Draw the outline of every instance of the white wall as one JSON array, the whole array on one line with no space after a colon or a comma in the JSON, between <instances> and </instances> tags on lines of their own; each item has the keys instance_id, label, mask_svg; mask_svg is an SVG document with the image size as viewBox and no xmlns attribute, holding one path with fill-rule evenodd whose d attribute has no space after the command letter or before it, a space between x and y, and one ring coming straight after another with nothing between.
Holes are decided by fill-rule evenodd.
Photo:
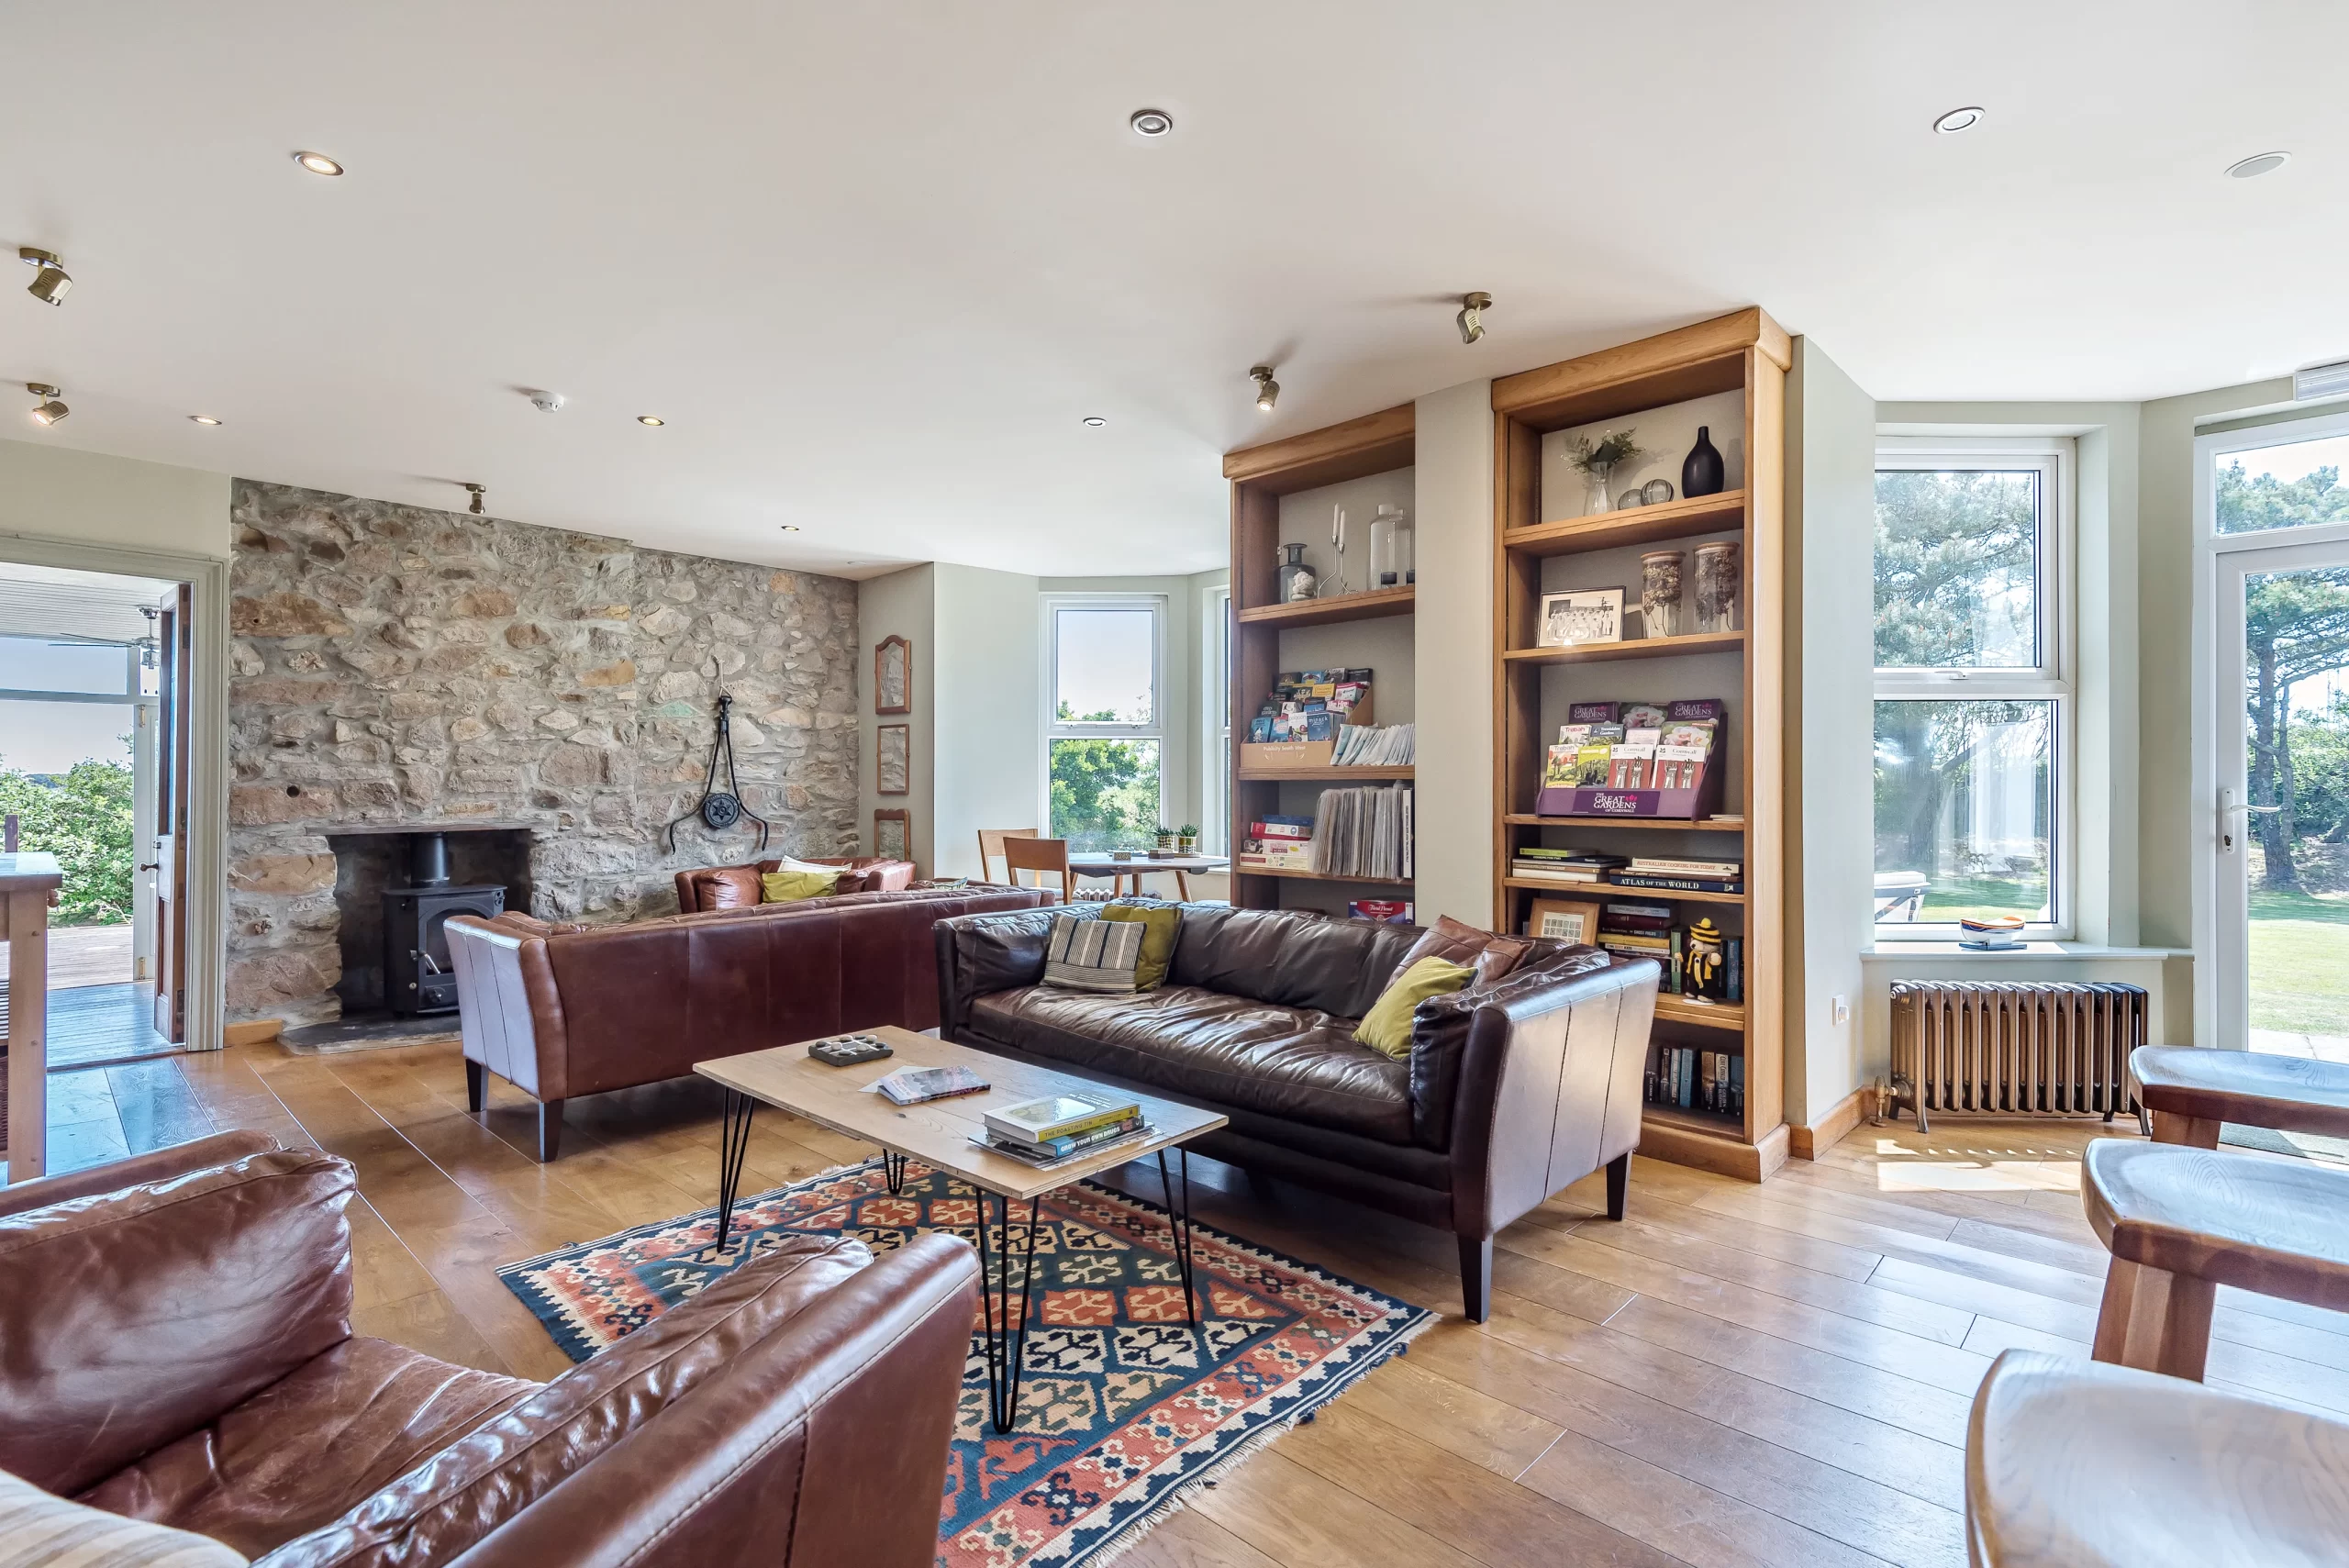
<instances>
[{"instance_id":1,"label":"white wall","mask_svg":"<svg viewBox=\"0 0 2349 1568\"><path fill-rule=\"evenodd\" d=\"M229 555L229 480L228 475L50 447L34 442L0 439L0 531L59 539L221 558Z\"/></svg>"},{"instance_id":2,"label":"white wall","mask_svg":"<svg viewBox=\"0 0 2349 1568\"><path fill-rule=\"evenodd\" d=\"M860 853L874 851L873 812L884 806L906 809L910 813L911 855L927 876L937 854L934 813L935 744L934 717L938 711L935 614L937 567L922 565L859 583L859 747ZM911 643L912 714L903 716L874 715L874 648L891 634L905 637ZM884 797L876 793L876 728L884 724L909 724L911 751L907 795Z\"/></svg>"},{"instance_id":3,"label":"white wall","mask_svg":"<svg viewBox=\"0 0 2349 1568\"><path fill-rule=\"evenodd\" d=\"M1864 1082L1861 951L1869 944L1873 847L1872 701L1874 474L1877 409L1872 399L1807 338L1797 338L1787 391L1786 495L1789 669L1786 673L1787 723L1794 743L1787 748L1786 945L1786 1114L1792 1124L1809 1124ZM1839 995L1854 1010L1839 1025L1831 1006Z\"/></svg>"},{"instance_id":4,"label":"white wall","mask_svg":"<svg viewBox=\"0 0 2349 1568\"><path fill-rule=\"evenodd\" d=\"M1416 732L1416 916L1424 926L1444 914L1483 929L1491 926L1495 911L1494 844L1494 441L1490 381L1477 379L1417 399L1413 503L1417 578L1413 676Z\"/></svg>"},{"instance_id":5,"label":"white wall","mask_svg":"<svg viewBox=\"0 0 2349 1568\"><path fill-rule=\"evenodd\" d=\"M977 834L980 829L1039 825L1041 766L1041 639L1040 584L1034 576L941 564L935 567L937 674L933 874L979 876Z\"/></svg>"}]
</instances>

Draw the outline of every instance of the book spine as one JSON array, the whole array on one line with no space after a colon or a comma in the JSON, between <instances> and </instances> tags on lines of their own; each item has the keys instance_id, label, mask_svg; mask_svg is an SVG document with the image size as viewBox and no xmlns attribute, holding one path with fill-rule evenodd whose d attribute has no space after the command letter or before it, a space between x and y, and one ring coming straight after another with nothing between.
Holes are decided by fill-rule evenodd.
<instances>
[{"instance_id":1,"label":"book spine","mask_svg":"<svg viewBox=\"0 0 2349 1568\"><path fill-rule=\"evenodd\" d=\"M1685 984L1684 974L1686 956L1685 931L1675 927L1668 935L1668 960L1664 979L1666 989L1675 995L1681 993Z\"/></svg>"},{"instance_id":2,"label":"book spine","mask_svg":"<svg viewBox=\"0 0 2349 1568\"><path fill-rule=\"evenodd\" d=\"M1041 1142L1035 1146L1059 1159L1104 1143L1110 1142L1141 1129L1142 1123L1139 1116L1130 1116L1114 1123L1080 1136L1061 1136Z\"/></svg>"},{"instance_id":3,"label":"book spine","mask_svg":"<svg viewBox=\"0 0 2349 1568\"><path fill-rule=\"evenodd\" d=\"M1724 962L1725 995L1728 1001L1740 1004L1743 1003L1742 939L1732 937L1726 940Z\"/></svg>"},{"instance_id":4,"label":"book spine","mask_svg":"<svg viewBox=\"0 0 2349 1568\"><path fill-rule=\"evenodd\" d=\"M1644 873L1615 872L1608 879L1611 884L1626 887L1662 891L1734 893L1742 892L1742 880L1670 876Z\"/></svg>"},{"instance_id":5,"label":"book spine","mask_svg":"<svg viewBox=\"0 0 2349 1568\"><path fill-rule=\"evenodd\" d=\"M1006 1118L999 1118L990 1112L985 1119L991 1130L1014 1141L1041 1147L1052 1140L1082 1137L1101 1129L1139 1115L1139 1105L1129 1105L1040 1131L1030 1131Z\"/></svg>"}]
</instances>

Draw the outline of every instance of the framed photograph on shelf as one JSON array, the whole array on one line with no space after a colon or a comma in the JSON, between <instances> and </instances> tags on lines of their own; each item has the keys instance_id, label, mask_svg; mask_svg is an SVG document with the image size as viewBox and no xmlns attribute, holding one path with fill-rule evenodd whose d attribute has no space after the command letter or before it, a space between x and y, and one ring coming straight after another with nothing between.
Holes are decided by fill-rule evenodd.
<instances>
[{"instance_id":1,"label":"framed photograph on shelf","mask_svg":"<svg viewBox=\"0 0 2349 1568\"><path fill-rule=\"evenodd\" d=\"M877 777L875 793L885 795L900 795L909 793L910 745L910 726L903 724L879 726L877 729L876 754Z\"/></svg>"},{"instance_id":2,"label":"framed photograph on shelf","mask_svg":"<svg viewBox=\"0 0 2349 1568\"><path fill-rule=\"evenodd\" d=\"M1625 590L1618 587L1545 594L1542 596L1537 647L1561 647L1621 641Z\"/></svg>"},{"instance_id":3,"label":"framed photograph on shelf","mask_svg":"<svg viewBox=\"0 0 2349 1568\"><path fill-rule=\"evenodd\" d=\"M1531 902L1527 934L1538 938L1550 938L1585 945L1595 944L1602 908L1597 902L1541 897Z\"/></svg>"},{"instance_id":4,"label":"framed photograph on shelf","mask_svg":"<svg viewBox=\"0 0 2349 1568\"><path fill-rule=\"evenodd\" d=\"M874 815L874 854L886 859L912 861L909 812L902 808L877 808Z\"/></svg>"},{"instance_id":5,"label":"framed photograph on shelf","mask_svg":"<svg viewBox=\"0 0 2349 1568\"><path fill-rule=\"evenodd\" d=\"M911 714L912 708L910 642L903 637L892 635L876 645L874 652L874 712L879 715Z\"/></svg>"}]
</instances>

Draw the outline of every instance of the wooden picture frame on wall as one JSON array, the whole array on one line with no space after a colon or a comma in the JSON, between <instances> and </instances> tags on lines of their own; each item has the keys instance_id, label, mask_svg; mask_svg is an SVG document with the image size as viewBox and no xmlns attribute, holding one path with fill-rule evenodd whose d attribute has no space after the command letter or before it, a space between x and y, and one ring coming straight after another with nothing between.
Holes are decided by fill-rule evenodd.
<instances>
[{"instance_id":1,"label":"wooden picture frame on wall","mask_svg":"<svg viewBox=\"0 0 2349 1568\"><path fill-rule=\"evenodd\" d=\"M910 640L894 634L879 642L874 649L874 712L878 715L909 715L913 710Z\"/></svg>"},{"instance_id":2,"label":"wooden picture frame on wall","mask_svg":"<svg viewBox=\"0 0 2349 1568\"><path fill-rule=\"evenodd\" d=\"M1539 938L1553 938L1582 945L1596 945L1601 915L1601 904L1587 901L1539 897L1531 901L1526 934Z\"/></svg>"},{"instance_id":3,"label":"wooden picture frame on wall","mask_svg":"<svg viewBox=\"0 0 2349 1568\"><path fill-rule=\"evenodd\" d=\"M876 733L876 793L885 795L901 795L909 794L910 754L910 726L905 724L879 725Z\"/></svg>"},{"instance_id":4,"label":"wooden picture frame on wall","mask_svg":"<svg viewBox=\"0 0 2349 1568\"><path fill-rule=\"evenodd\" d=\"M913 859L910 837L910 817L907 810L901 808L877 808L874 814L874 854L885 858L909 862Z\"/></svg>"}]
</instances>

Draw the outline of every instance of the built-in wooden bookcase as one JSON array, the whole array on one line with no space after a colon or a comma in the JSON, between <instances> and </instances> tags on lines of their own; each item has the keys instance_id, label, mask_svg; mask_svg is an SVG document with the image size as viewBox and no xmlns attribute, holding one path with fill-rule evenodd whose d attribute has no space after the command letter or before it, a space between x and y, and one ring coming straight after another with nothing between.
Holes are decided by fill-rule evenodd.
<instances>
[{"instance_id":1,"label":"built-in wooden bookcase","mask_svg":"<svg viewBox=\"0 0 2349 1568\"><path fill-rule=\"evenodd\" d=\"M1283 531L1283 498L1408 470L1414 462L1414 407L1406 405L1329 428L1226 455L1223 473L1231 484L1231 728L1230 843L1235 854L1252 822L1269 814L1312 815L1319 790L1348 784L1410 784L1412 767L1338 766L1310 769L1252 770L1241 762L1249 723L1283 670L1338 663L1373 668L1373 723L1393 723L1408 709L1397 700L1412 690L1408 636L1376 635L1375 654L1369 624L1414 616L1415 587L1366 590L1292 604L1279 603L1275 589L1279 547L1287 538L1313 542L1319 555L1328 524ZM1308 907L1341 913L1351 899L1410 899L1411 881L1341 878L1297 871L1246 870L1234 865L1230 901L1242 908ZM1351 517L1346 561L1353 571L1368 560L1368 507Z\"/></svg>"},{"instance_id":2,"label":"built-in wooden bookcase","mask_svg":"<svg viewBox=\"0 0 2349 1568\"><path fill-rule=\"evenodd\" d=\"M1493 382L1496 425L1496 929L1521 929L1536 898L1678 904L1687 920L1704 914L1743 944L1743 1005L1733 1006L1658 998L1656 1040L1743 1055L1745 1100L1742 1117L1647 1105L1641 1152L1757 1181L1778 1167L1787 1154L1783 1100L1785 646L1783 445L1788 336L1760 309L1750 310ZM1656 701L1720 696L1730 706L1722 821L1540 817L1535 811L1547 746L1571 701ZM1624 587L1629 624L1639 603L1641 550L1737 539L1744 574L1738 629L1557 649L1538 647L1539 606L1545 590ZM1720 439L1735 434L1729 488L1717 495L1582 516L1583 495L1551 442L1546 488L1544 438L1599 425L1668 428L1700 399ZM1743 893L1706 895L1550 885L1509 875L1518 848L1540 844L1589 848L1609 852L1743 861ZM1681 446L1659 470L1677 484Z\"/></svg>"}]
</instances>

